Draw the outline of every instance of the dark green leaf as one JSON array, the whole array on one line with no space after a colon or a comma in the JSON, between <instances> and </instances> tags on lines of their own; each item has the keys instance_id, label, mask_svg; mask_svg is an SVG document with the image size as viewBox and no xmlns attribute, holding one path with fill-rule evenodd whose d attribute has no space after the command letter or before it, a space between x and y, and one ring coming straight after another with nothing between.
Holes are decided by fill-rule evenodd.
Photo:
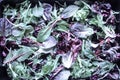
<instances>
[{"instance_id":1,"label":"dark green leaf","mask_svg":"<svg viewBox=\"0 0 120 80\"><path fill-rule=\"evenodd\" d=\"M46 27L42 29L41 29L38 34L37 39L38 42L44 42L50 35L52 31L52 28Z\"/></svg>"},{"instance_id":2,"label":"dark green leaf","mask_svg":"<svg viewBox=\"0 0 120 80\"><path fill-rule=\"evenodd\" d=\"M64 25L62 26L63 25L57 27L57 29L58 31L67 32L69 29L65 26Z\"/></svg>"}]
</instances>

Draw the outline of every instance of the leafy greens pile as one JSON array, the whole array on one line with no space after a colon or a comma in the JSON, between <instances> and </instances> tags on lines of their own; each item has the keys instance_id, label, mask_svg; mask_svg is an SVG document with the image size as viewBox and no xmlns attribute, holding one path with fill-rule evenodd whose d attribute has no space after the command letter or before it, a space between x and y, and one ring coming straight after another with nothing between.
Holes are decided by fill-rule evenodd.
<instances>
[{"instance_id":1,"label":"leafy greens pile","mask_svg":"<svg viewBox=\"0 0 120 80\"><path fill-rule=\"evenodd\" d=\"M68 80L87 79L92 80L115 79L120 79L120 64L119 66L120 58L120 43L118 42L119 34L115 32L116 27L116 20L115 16L116 12L111 9L111 5L108 3L104 3L96 2L90 6L85 2L81 1L77 1L72 5L58 5L56 4L53 6L47 3L39 3L34 6L32 6L30 2L26 0L23 3L17 4L15 8L10 6L6 6L3 13L5 18L0 18L0 51L1 59L0 65L7 66L7 71L10 77L14 80Z\"/></svg>"}]
</instances>

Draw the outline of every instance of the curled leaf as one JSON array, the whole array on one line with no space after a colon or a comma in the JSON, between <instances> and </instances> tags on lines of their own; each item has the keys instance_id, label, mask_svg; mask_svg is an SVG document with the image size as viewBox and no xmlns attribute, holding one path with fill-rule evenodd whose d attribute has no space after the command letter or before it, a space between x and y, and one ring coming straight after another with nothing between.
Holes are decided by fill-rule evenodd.
<instances>
[{"instance_id":1,"label":"curled leaf","mask_svg":"<svg viewBox=\"0 0 120 80\"><path fill-rule=\"evenodd\" d=\"M50 20L51 18L52 6L50 4L44 3L43 5L44 11L43 19L44 18L46 20Z\"/></svg>"},{"instance_id":2,"label":"curled leaf","mask_svg":"<svg viewBox=\"0 0 120 80\"><path fill-rule=\"evenodd\" d=\"M104 27L103 30L106 35L106 39L108 37L115 38L116 36L116 35L113 29L109 27Z\"/></svg>"}]
</instances>

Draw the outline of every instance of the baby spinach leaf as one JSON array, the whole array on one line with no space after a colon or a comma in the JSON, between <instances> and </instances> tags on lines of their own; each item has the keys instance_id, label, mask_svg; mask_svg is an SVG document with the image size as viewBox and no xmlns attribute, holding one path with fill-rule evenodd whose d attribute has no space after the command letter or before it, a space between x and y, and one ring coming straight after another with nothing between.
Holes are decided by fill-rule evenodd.
<instances>
[{"instance_id":1,"label":"baby spinach leaf","mask_svg":"<svg viewBox=\"0 0 120 80\"><path fill-rule=\"evenodd\" d=\"M44 3L43 5L44 11L43 19L44 18L46 20L51 20L51 16L52 18L51 14L52 10L52 6L50 4Z\"/></svg>"},{"instance_id":2,"label":"baby spinach leaf","mask_svg":"<svg viewBox=\"0 0 120 80\"><path fill-rule=\"evenodd\" d=\"M49 36L51 37L48 37L48 39L44 41L40 47L39 46L39 50L38 50L36 55L39 55L41 53L46 53L44 54L53 53L54 50L53 50L57 43L57 41L53 36Z\"/></svg>"},{"instance_id":3,"label":"baby spinach leaf","mask_svg":"<svg viewBox=\"0 0 120 80\"><path fill-rule=\"evenodd\" d=\"M40 30L37 37L37 41L40 42L44 42L50 35L52 31L52 28L51 28L47 26L47 27L44 28Z\"/></svg>"},{"instance_id":4,"label":"baby spinach leaf","mask_svg":"<svg viewBox=\"0 0 120 80\"><path fill-rule=\"evenodd\" d=\"M28 57L34 52L30 47L23 46L22 48L18 50L19 55L21 53L25 54L17 59L19 62L20 62L25 60L29 58Z\"/></svg>"},{"instance_id":5,"label":"baby spinach leaf","mask_svg":"<svg viewBox=\"0 0 120 80\"><path fill-rule=\"evenodd\" d=\"M92 35L94 32L95 31L91 28L81 24L77 23L76 23L72 25L71 28L71 32L76 36L80 38L87 38L87 37Z\"/></svg>"},{"instance_id":6,"label":"baby spinach leaf","mask_svg":"<svg viewBox=\"0 0 120 80\"><path fill-rule=\"evenodd\" d=\"M65 26L64 25L62 26L63 25L59 26L56 28L58 31L67 32L69 29Z\"/></svg>"},{"instance_id":7,"label":"baby spinach leaf","mask_svg":"<svg viewBox=\"0 0 120 80\"><path fill-rule=\"evenodd\" d=\"M57 43L57 41L53 36L49 36L51 37L47 37L49 38L43 42L42 48L47 49L54 47Z\"/></svg>"},{"instance_id":8,"label":"baby spinach leaf","mask_svg":"<svg viewBox=\"0 0 120 80\"><path fill-rule=\"evenodd\" d=\"M64 10L60 16L62 17L60 18L67 18L71 17L78 11L79 7L75 5L71 5L66 8Z\"/></svg>"},{"instance_id":9,"label":"baby spinach leaf","mask_svg":"<svg viewBox=\"0 0 120 80\"><path fill-rule=\"evenodd\" d=\"M65 21L59 21L61 22L57 23L57 27L55 28L59 31L66 32L69 30L68 26L69 26L67 22Z\"/></svg>"}]
</instances>

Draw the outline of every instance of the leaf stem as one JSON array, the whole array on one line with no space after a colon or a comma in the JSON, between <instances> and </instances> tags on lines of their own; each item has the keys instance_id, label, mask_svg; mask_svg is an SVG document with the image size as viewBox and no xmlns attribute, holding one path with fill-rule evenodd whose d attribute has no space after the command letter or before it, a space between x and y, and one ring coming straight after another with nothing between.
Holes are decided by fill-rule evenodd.
<instances>
[{"instance_id":1,"label":"leaf stem","mask_svg":"<svg viewBox=\"0 0 120 80\"><path fill-rule=\"evenodd\" d=\"M12 23L6 16L5 18L11 25L16 26L16 24Z\"/></svg>"}]
</instances>

